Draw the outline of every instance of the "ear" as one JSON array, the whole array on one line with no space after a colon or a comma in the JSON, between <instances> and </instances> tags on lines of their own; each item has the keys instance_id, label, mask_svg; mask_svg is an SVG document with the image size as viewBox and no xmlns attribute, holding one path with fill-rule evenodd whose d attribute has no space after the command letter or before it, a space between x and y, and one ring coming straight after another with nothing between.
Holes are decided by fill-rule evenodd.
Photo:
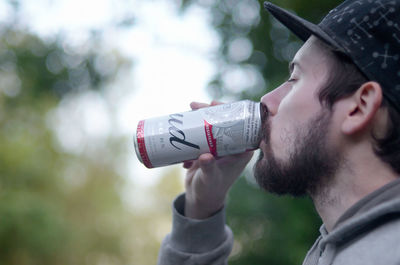
<instances>
[{"instance_id":1,"label":"ear","mask_svg":"<svg viewBox=\"0 0 400 265\"><path fill-rule=\"evenodd\" d=\"M361 131L365 129L372 121L380 107L382 102L382 89L380 85L376 82L370 81L371 82L364 83L353 95L348 98L349 101L348 108L346 111L346 116L342 124L342 131L344 134L351 135Z\"/></svg>"}]
</instances>

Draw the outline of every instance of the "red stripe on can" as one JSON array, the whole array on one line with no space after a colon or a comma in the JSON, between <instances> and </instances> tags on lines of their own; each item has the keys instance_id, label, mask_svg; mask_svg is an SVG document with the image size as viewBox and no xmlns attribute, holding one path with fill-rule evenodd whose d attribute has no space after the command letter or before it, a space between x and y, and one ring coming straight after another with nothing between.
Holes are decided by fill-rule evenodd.
<instances>
[{"instance_id":1,"label":"red stripe on can","mask_svg":"<svg viewBox=\"0 0 400 265\"><path fill-rule=\"evenodd\" d=\"M138 123L137 130L137 142L140 155L142 159L144 165L148 168L153 168L153 167L148 156L148 155L145 143L144 134L144 125L145 121L143 120L142 120Z\"/></svg>"},{"instance_id":2,"label":"red stripe on can","mask_svg":"<svg viewBox=\"0 0 400 265\"><path fill-rule=\"evenodd\" d=\"M205 127L205 132L210 152L212 154L215 156L217 156L217 151L216 140L213 135L212 131L212 127L214 127L206 121L204 119Z\"/></svg>"}]
</instances>

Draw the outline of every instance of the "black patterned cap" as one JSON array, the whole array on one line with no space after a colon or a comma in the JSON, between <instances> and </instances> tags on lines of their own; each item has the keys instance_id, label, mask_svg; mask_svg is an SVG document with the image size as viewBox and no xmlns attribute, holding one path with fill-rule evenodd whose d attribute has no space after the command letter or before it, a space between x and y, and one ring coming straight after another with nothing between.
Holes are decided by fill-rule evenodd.
<instances>
[{"instance_id":1,"label":"black patterned cap","mask_svg":"<svg viewBox=\"0 0 400 265\"><path fill-rule=\"evenodd\" d=\"M312 35L314 35L338 51L346 54L369 80L378 82L382 86L384 96L400 113L400 0L347 0L329 12L327 16L317 25L307 21L279 7L268 2L264 2L264 7L277 19L301 39L305 41Z\"/></svg>"}]
</instances>

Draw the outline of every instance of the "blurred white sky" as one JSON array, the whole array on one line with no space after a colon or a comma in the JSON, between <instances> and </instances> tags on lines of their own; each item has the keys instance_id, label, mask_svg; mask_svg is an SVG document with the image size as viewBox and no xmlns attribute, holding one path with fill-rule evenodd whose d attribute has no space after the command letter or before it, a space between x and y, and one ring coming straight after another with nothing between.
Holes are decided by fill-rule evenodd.
<instances>
[{"instance_id":1,"label":"blurred white sky","mask_svg":"<svg viewBox=\"0 0 400 265\"><path fill-rule=\"evenodd\" d=\"M192 100L209 102L210 98L206 93L206 85L216 70L210 58L220 43L218 36L209 25L209 15L200 6L192 6L184 15L178 16L177 1L171 0L27 0L21 0L21 17L29 29L45 38L52 38L61 32L73 46L83 44L88 39L90 30L102 30L106 46L101 48L112 50L116 49L135 63L132 70L119 77L118 81L109 87L105 97L92 91L78 98L74 97L66 98L60 105L59 109L53 113L51 119L56 126L63 147L72 152L78 152L87 138L100 140L109 133L132 136L135 132L137 122L141 119L188 110ZM128 160L120 164L127 167L121 170L122 174L130 176L136 184L148 185L154 182L163 169L147 169L138 162L134 153L132 141L127 142L132 151L128 156ZM117 28L109 26L114 22L133 15L135 24L131 27ZM6 19L9 12L4 0L0 5L0 21ZM114 122L110 113L115 114Z\"/></svg>"}]
</instances>

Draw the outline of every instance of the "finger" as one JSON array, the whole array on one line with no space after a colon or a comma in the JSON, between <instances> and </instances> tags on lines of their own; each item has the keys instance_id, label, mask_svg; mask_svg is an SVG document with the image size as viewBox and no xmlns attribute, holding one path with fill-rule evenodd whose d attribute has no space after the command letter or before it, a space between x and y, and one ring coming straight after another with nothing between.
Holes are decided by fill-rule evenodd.
<instances>
[{"instance_id":1,"label":"finger","mask_svg":"<svg viewBox=\"0 0 400 265\"><path fill-rule=\"evenodd\" d=\"M193 161L184 161L183 166L183 168L188 169L191 167L192 167L193 163Z\"/></svg>"},{"instance_id":2,"label":"finger","mask_svg":"<svg viewBox=\"0 0 400 265\"><path fill-rule=\"evenodd\" d=\"M225 165L225 164L237 166L242 166L243 164L247 164L251 159L254 153L253 151L246 151L248 152L233 155L221 157L221 158L217 160L219 165Z\"/></svg>"},{"instance_id":3,"label":"finger","mask_svg":"<svg viewBox=\"0 0 400 265\"><path fill-rule=\"evenodd\" d=\"M190 106L192 109L192 110L196 110L201 108L208 107L209 105L209 104L198 102L192 102L191 101Z\"/></svg>"},{"instance_id":4,"label":"finger","mask_svg":"<svg viewBox=\"0 0 400 265\"><path fill-rule=\"evenodd\" d=\"M191 165L190 166L190 167L187 168L185 167L188 171L187 170L187 174L193 174L199 167L199 161L197 160L194 160L190 161L186 161L188 162L187 166Z\"/></svg>"},{"instance_id":5,"label":"finger","mask_svg":"<svg viewBox=\"0 0 400 265\"><path fill-rule=\"evenodd\" d=\"M198 160L199 164L199 166L203 171L205 175L209 175L214 170L215 166L216 159L215 158L212 154L208 153L201 155Z\"/></svg>"},{"instance_id":6,"label":"finger","mask_svg":"<svg viewBox=\"0 0 400 265\"><path fill-rule=\"evenodd\" d=\"M189 168L187 168L185 183L186 188L187 187L190 186L194 176L199 167L199 163L198 160L193 160L191 161L187 161L188 163L187 165L191 164Z\"/></svg>"},{"instance_id":7,"label":"finger","mask_svg":"<svg viewBox=\"0 0 400 265\"><path fill-rule=\"evenodd\" d=\"M246 151L246 152L233 155L233 157L237 158L238 159L251 159L252 155L253 157L254 151Z\"/></svg>"},{"instance_id":8,"label":"finger","mask_svg":"<svg viewBox=\"0 0 400 265\"><path fill-rule=\"evenodd\" d=\"M211 106L220 105L225 103L218 101L214 100L211 102Z\"/></svg>"}]
</instances>

